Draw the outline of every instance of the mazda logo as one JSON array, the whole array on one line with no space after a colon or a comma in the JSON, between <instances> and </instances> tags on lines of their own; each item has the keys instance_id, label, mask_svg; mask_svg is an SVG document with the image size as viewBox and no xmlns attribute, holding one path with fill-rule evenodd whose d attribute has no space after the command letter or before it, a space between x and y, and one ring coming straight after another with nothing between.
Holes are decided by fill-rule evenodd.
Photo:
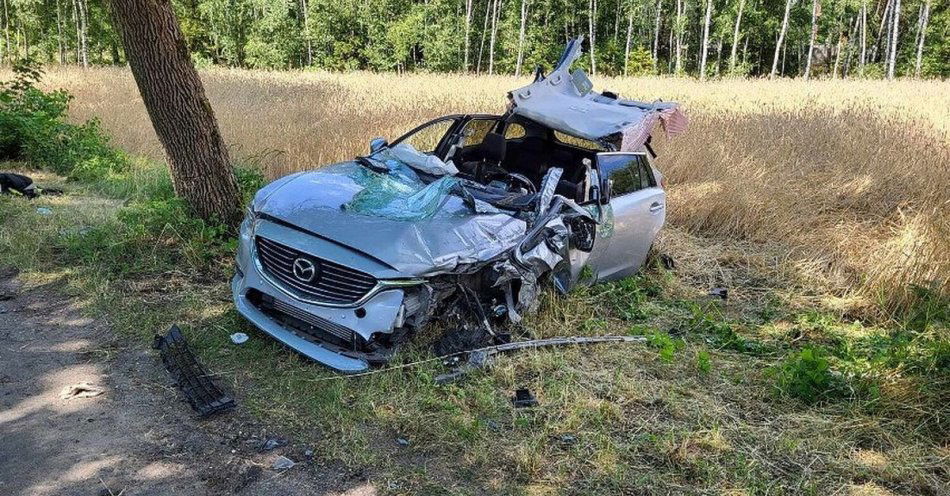
<instances>
[{"instance_id":1,"label":"mazda logo","mask_svg":"<svg viewBox=\"0 0 950 496\"><path fill-rule=\"evenodd\" d=\"M294 260L292 268L294 276L300 281L306 283L312 282L317 277L318 268L314 261L302 257Z\"/></svg>"}]
</instances>

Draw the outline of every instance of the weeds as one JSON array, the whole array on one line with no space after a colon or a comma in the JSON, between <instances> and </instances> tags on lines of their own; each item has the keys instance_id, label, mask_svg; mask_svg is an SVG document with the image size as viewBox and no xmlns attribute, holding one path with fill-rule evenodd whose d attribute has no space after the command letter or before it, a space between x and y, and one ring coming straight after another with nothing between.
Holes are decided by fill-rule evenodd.
<instances>
[{"instance_id":1,"label":"weeds","mask_svg":"<svg viewBox=\"0 0 950 496\"><path fill-rule=\"evenodd\" d=\"M826 353L821 348L813 347L807 347L798 352L791 354L779 364L770 369L770 373L776 377L777 388L781 394L799 399L806 403L811 404L836 399L844 396L848 390L842 380L832 372L830 363L826 357Z\"/></svg>"},{"instance_id":2,"label":"weeds","mask_svg":"<svg viewBox=\"0 0 950 496\"><path fill-rule=\"evenodd\" d=\"M37 166L44 167L75 179L94 180L114 172L119 172L127 169L128 161L124 153L112 148L106 135L101 131L98 121L93 119L79 125L67 123L66 116L69 103L72 97L64 90L45 92L37 87L44 74L40 66L28 60L22 60L13 65L13 79L0 83L0 160L25 161Z\"/></svg>"}]
</instances>

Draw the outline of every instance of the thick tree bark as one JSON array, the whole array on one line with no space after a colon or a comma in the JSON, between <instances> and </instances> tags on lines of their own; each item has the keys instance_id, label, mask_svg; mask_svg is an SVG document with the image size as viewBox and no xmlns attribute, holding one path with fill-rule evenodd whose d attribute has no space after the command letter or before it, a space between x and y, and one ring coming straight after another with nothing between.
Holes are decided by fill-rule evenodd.
<instances>
[{"instance_id":1,"label":"thick tree bark","mask_svg":"<svg viewBox=\"0 0 950 496\"><path fill-rule=\"evenodd\" d=\"M812 18L811 25L811 30L809 42L809 46L804 77L807 82L810 77L814 48L818 29L818 19L820 15L821 5L819 0L813 0Z\"/></svg>"},{"instance_id":2,"label":"thick tree bark","mask_svg":"<svg viewBox=\"0 0 950 496\"><path fill-rule=\"evenodd\" d=\"M733 39L730 58L730 73L735 71L737 56L737 49L739 41L740 27L744 8L745 0L739 0L739 6L734 28Z\"/></svg>"},{"instance_id":3,"label":"thick tree bark","mask_svg":"<svg viewBox=\"0 0 950 496\"><path fill-rule=\"evenodd\" d=\"M922 58L929 18L930 0L926 0L923 7L919 24L918 41L917 46L915 67L914 78L920 78L922 63Z\"/></svg>"},{"instance_id":4,"label":"thick tree bark","mask_svg":"<svg viewBox=\"0 0 950 496\"><path fill-rule=\"evenodd\" d=\"M893 23L891 31L891 38L889 54L889 58L887 74L887 78L891 80L895 78L895 70L897 51L898 36L899 20L901 4L901 0L894 0L893 19Z\"/></svg>"},{"instance_id":5,"label":"thick tree bark","mask_svg":"<svg viewBox=\"0 0 950 496\"><path fill-rule=\"evenodd\" d=\"M109 0L125 47L125 52L152 123L166 153L176 194L185 200L195 214L204 219L221 221L233 226L241 219L240 196L227 151L215 118L169 0Z\"/></svg>"},{"instance_id":6,"label":"thick tree bark","mask_svg":"<svg viewBox=\"0 0 950 496\"><path fill-rule=\"evenodd\" d=\"M775 76L778 69L779 60L788 27L790 12L794 0L787 0L782 24L777 42L770 74L768 79L773 79Z\"/></svg>"},{"instance_id":7,"label":"thick tree bark","mask_svg":"<svg viewBox=\"0 0 950 496\"><path fill-rule=\"evenodd\" d=\"M712 0L707 0L703 32L701 53L700 70L700 81L705 80L706 74L706 68L708 51L709 37L709 33L712 11Z\"/></svg>"}]
</instances>

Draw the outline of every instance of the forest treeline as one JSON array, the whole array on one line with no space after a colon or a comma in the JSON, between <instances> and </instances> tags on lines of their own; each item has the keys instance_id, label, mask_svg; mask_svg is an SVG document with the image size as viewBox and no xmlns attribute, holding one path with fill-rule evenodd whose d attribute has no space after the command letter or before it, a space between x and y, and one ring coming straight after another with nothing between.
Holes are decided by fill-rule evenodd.
<instances>
[{"instance_id":1,"label":"forest treeline","mask_svg":"<svg viewBox=\"0 0 950 496\"><path fill-rule=\"evenodd\" d=\"M950 0L172 0L196 64L254 68L319 68L332 70L431 71L519 74L554 64L567 38L585 34L585 65L594 74L627 75L656 74L687 74L705 78L731 75L761 77L950 77ZM2 0L2 62L28 57L49 63L76 64L123 64L125 57L106 0Z\"/></svg>"}]
</instances>

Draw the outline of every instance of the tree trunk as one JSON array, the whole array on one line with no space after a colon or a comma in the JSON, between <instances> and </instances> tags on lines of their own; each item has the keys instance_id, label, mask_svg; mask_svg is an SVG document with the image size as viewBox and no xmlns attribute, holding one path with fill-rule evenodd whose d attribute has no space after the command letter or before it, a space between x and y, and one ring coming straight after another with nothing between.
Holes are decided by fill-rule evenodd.
<instances>
[{"instance_id":1,"label":"tree trunk","mask_svg":"<svg viewBox=\"0 0 950 496\"><path fill-rule=\"evenodd\" d=\"M10 25L8 4L8 0L3 0L4 22L4 48L3 57L5 61L12 62L13 58L11 54L10 43Z\"/></svg>"},{"instance_id":2,"label":"tree trunk","mask_svg":"<svg viewBox=\"0 0 950 496\"><path fill-rule=\"evenodd\" d=\"M528 0L521 0L521 18L519 36L519 40L517 61L515 77L520 77L523 60L525 36L526 24L526 20L528 9Z\"/></svg>"},{"instance_id":3,"label":"tree trunk","mask_svg":"<svg viewBox=\"0 0 950 496\"><path fill-rule=\"evenodd\" d=\"M306 65L311 66L313 62L313 54L312 41L309 28L309 0L300 0L300 5L302 14L303 28L303 34L306 45L307 52Z\"/></svg>"},{"instance_id":4,"label":"tree trunk","mask_svg":"<svg viewBox=\"0 0 950 496\"><path fill-rule=\"evenodd\" d=\"M810 38L804 78L807 81L810 77L814 48L816 38L818 29L818 19L820 15L821 6L820 5L820 0L813 0L812 19Z\"/></svg>"},{"instance_id":5,"label":"tree trunk","mask_svg":"<svg viewBox=\"0 0 950 496\"><path fill-rule=\"evenodd\" d=\"M734 28L733 39L730 58L730 73L735 72L737 53L737 48L739 40L740 31L740 27L745 1L746 0L739 0L739 7Z\"/></svg>"},{"instance_id":6,"label":"tree trunk","mask_svg":"<svg viewBox=\"0 0 950 496\"><path fill-rule=\"evenodd\" d=\"M626 34L624 62L623 75L628 77L628 72L630 49L632 32L632 28L633 10L631 6L628 12L628 22ZM656 69L656 62L655 51L654 54L653 62L654 68L654 72Z\"/></svg>"},{"instance_id":7,"label":"tree trunk","mask_svg":"<svg viewBox=\"0 0 950 496\"><path fill-rule=\"evenodd\" d=\"M782 47L788 27L790 12L794 0L787 0L786 3L783 20L776 46L771 70L769 79L773 79L775 76L778 69L778 65Z\"/></svg>"},{"instance_id":8,"label":"tree trunk","mask_svg":"<svg viewBox=\"0 0 950 496\"><path fill-rule=\"evenodd\" d=\"M832 69L832 78L837 78L838 69L840 64L842 47L843 35L840 31L840 27L839 25L838 40L835 52L835 58L834 65Z\"/></svg>"},{"instance_id":9,"label":"tree trunk","mask_svg":"<svg viewBox=\"0 0 950 496\"><path fill-rule=\"evenodd\" d=\"M863 0L861 11L860 51L859 68L859 75L863 77L865 66L867 59L867 0Z\"/></svg>"},{"instance_id":10,"label":"tree trunk","mask_svg":"<svg viewBox=\"0 0 950 496\"><path fill-rule=\"evenodd\" d=\"M675 20L676 24L675 28L676 32L675 65L675 74L680 74L682 70L682 32L684 27L683 24L684 0L677 0L677 11Z\"/></svg>"},{"instance_id":11,"label":"tree trunk","mask_svg":"<svg viewBox=\"0 0 950 496\"><path fill-rule=\"evenodd\" d=\"M891 32L891 37L887 75L888 80L893 80L895 76L895 70L897 51L898 36L899 20L901 4L900 0L894 0L893 21Z\"/></svg>"},{"instance_id":12,"label":"tree trunk","mask_svg":"<svg viewBox=\"0 0 950 496\"><path fill-rule=\"evenodd\" d=\"M66 52L62 22L62 9L60 0L55 0L56 4L56 17L57 39L57 45L59 61L60 65L65 65L66 61Z\"/></svg>"},{"instance_id":13,"label":"tree trunk","mask_svg":"<svg viewBox=\"0 0 950 496\"><path fill-rule=\"evenodd\" d=\"M589 0L589 13L588 17L589 31L591 74L596 76L596 55L595 50L596 44L595 35L596 13L597 5L595 0Z\"/></svg>"},{"instance_id":14,"label":"tree trunk","mask_svg":"<svg viewBox=\"0 0 950 496\"><path fill-rule=\"evenodd\" d=\"M88 6L85 0L77 0L77 4L79 8L78 16L80 24L80 62L83 67L88 67L88 42L87 38L88 28L88 16L87 12Z\"/></svg>"},{"instance_id":15,"label":"tree trunk","mask_svg":"<svg viewBox=\"0 0 950 496\"><path fill-rule=\"evenodd\" d=\"M465 36L464 45L464 52L463 71L467 73L469 72L469 59L470 45L471 27L472 15L473 17L474 0L466 0Z\"/></svg>"},{"instance_id":16,"label":"tree trunk","mask_svg":"<svg viewBox=\"0 0 950 496\"><path fill-rule=\"evenodd\" d=\"M893 2L893 0L888 0L882 15L877 37L873 46L870 61L878 61L878 51L882 38L888 43L889 43L890 36L884 36L885 28L890 29L891 24L887 22L889 20ZM885 47L885 55L889 52Z\"/></svg>"},{"instance_id":17,"label":"tree trunk","mask_svg":"<svg viewBox=\"0 0 950 496\"><path fill-rule=\"evenodd\" d=\"M188 204L195 214L204 219L221 221L233 226L241 219L240 198L237 184L217 122L197 72L193 66L190 53L169 0L111 0L110 2L132 72L157 135L165 150L175 191Z\"/></svg>"},{"instance_id":18,"label":"tree trunk","mask_svg":"<svg viewBox=\"0 0 950 496\"><path fill-rule=\"evenodd\" d=\"M483 27L481 35L479 51L477 61L476 74L480 74L482 59L486 37L488 31L489 21L489 17L491 9L492 2L491 0L487 0L484 18Z\"/></svg>"},{"instance_id":19,"label":"tree trunk","mask_svg":"<svg viewBox=\"0 0 950 496\"><path fill-rule=\"evenodd\" d=\"M712 0L707 0L702 41L702 48L700 66L700 79L701 81L705 80L709 38L709 33L712 11Z\"/></svg>"},{"instance_id":20,"label":"tree trunk","mask_svg":"<svg viewBox=\"0 0 950 496\"><path fill-rule=\"evenodd\" d=\"M658 46L661 23L661 17L663 0L658 0L657 5L654 29L653 58L653 68L655 73L657 69L658 59ZM630 28L628 24L627 50L629 53L630 35ZM630 24L632 24L632 10L631 8L630 17Z\"/></svg>"},{"instance_id":21,"label":"tree trunk","mask_svg":"<svg viewBox=\"0 0 950 496\"><path fill-rule=\"evenodd\" d=\"M489 49L489 75L493 75L494 63L494 51L497 32L497 24L499 12L499 0L494 0L492 19L491 35Z\"/></svg>"},{"instance_id":22,"label":"tree trunk","mask_svg":"<svg viewBox=\"0 0 950 496\"><path fill-rule=\"evenodd\" d=\"M921 19L919 25L919 31L915 67L914 77L919 78L921 73L923 49L924 49L925 39L929 18L930 0L926 0L921 15Z\"/></svg>"}]
</instances>

